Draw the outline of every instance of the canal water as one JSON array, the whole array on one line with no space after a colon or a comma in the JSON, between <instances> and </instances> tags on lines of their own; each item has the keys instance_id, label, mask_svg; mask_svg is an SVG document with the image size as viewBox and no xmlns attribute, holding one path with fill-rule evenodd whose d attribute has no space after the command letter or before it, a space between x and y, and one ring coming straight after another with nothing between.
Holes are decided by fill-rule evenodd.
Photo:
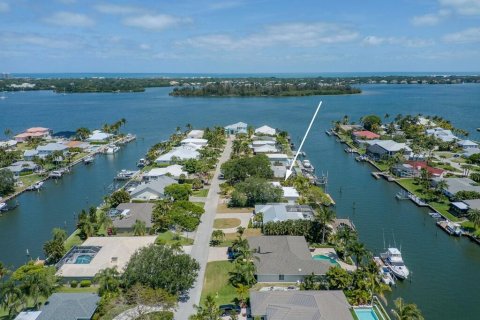
<instances>
[{"instance_id":1,"label":"canal water","mask_svg":"<svg viewBox=\"0 0 480 320\"><path fill-rule=\"evenodd\" d=\"M388 295L390 307L394 298L400 296L419 305L427 319L476 319L480 313L478 285L480 281L480 248L468 240L449 237L434 225L426 209L421 209L407 201L396 201L395 195L399 189L395 184L373 178L370 174L372 169L366 164L360 164L343 151L343 146L323 132L335 121L346 115L358 122L362 115L374 113L381 115L412 114L439 115L452 120L454 125L469 130L473 139L480 140L476 127L480 127L480 85L376 85L364 86L362 95L321 97L324 103L304 149L319 173L328 173L328 190L337 202L337 216L351 218L357 227L362 241L375 253L382 251L385 243L401 247L404 258L412 273L411 280L398 284L393 293ZM166 138L179 126L184 127L188 122L195 127L223 125L241 121L257 126L265 124L287 130L298 144L318 103L319 97L269 98L181 98L168 96L169 88L154 88L142 93L108 94L78 94L58 95L48 91L7 94L7 99L0 101L0 129L10 128L14 133L33 126L45 126L57 131L74 130L79 127L97 128L122 118L128 119L125 131L137 134L138 139L124 147L114 156L99 155L92 166L77 165L73 172L57 182L48 181L41 192L25 193L18 198L20 207L0 217L0 261L16 267L27 260L26 249L32 258L42 257L42 245L49 238L52 227L66 228L70 233L74 228L75 215L83 208L98 204L112 188L113 176L121 169L133 169L138 158L142 157L151 145Z\"/></svg>"}]
</instances>

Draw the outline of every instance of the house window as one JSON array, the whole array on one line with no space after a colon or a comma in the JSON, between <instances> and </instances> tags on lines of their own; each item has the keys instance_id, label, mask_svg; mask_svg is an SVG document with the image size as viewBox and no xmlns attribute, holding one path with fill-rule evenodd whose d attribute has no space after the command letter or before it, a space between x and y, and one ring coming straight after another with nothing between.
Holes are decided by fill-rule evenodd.
<instances>
[{"instance_id":1,"label":"house window","mask_svg":"<svg viewBox=\"0 0 480 320\"><path fill-rule=\"evenodd\" d=\"M279 280L282 281L284 280L284 275L279 275Z\"/></svg>"}]
</instances>

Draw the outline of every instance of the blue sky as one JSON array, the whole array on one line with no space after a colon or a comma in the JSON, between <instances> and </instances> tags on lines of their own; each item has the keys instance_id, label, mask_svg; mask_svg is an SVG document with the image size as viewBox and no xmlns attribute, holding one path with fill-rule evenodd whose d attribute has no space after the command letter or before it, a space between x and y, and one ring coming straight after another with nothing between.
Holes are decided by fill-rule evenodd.
<instances>
[{"instance_id":1,"label":"blue sky","mask_svg":"<svg viewBox=\"0 0 480 320\"><path fill-rule=\"evenodd\" d=\"M480 0L398 0L394 1L376 0L323 1L243 0L149 1L30 0L0 0L0 72L211 72L216 73L309 72L467 71L480 72Z\"/></svg>"}]
</instances>

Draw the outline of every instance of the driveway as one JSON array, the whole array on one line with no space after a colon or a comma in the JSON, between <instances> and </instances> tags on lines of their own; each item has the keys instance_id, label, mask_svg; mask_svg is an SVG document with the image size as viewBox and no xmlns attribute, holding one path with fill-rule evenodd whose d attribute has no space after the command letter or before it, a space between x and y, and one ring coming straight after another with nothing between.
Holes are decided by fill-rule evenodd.
<instances>
[{"instance_id":1,"label":"driveway","mask_svg":"<svg viewBox=\"0 0 480 320\"><path fill-rule=\"evenodd\" d=\"M211 184L204 208L206 212L202 215L201 222L196 233L193 245L191 249L191 257L197 260L200 265L200 268L198 276L193 288L190 291L188 300L179 304L177 312L175 314L175 319L182 320L187 320L189 316L195 313L194 305L198 305L199 304L204 281L205 271L209 256L209 245L213 228L213 222L216 215L216 211L219 198L220 189L219 185L222 181L217 178L219 177L221 164L229 160L232 149L232 143L233 139L229 137L224 150L220 158L213 177L211 181Z\"/></svg>"}]
</instances>

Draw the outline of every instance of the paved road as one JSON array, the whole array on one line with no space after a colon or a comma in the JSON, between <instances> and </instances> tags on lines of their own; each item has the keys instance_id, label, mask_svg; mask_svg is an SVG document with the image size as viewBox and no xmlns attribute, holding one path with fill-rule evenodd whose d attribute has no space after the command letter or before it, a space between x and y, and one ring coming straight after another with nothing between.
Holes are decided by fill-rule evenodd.
<instances>
[{"instance_id":1,"label":"paved road","mask_svg":"<svg viewBox=\"0 0 480 320\"><path fill-rule=\"evenodd\" d=\"M179 304L178 310L175 314L175 320L187 320L190 315L195 313L194 305L199 304L204 281L205 270L209 254L209 244L213 227L213 223L216 215L216 211L219 198L219 193L220 189L219 184L221 183L218 179L220 171L220 166L230 158L232 147L232 140L230 137L227 141L226 146L221 156L213 177L207 198L204 206L205 212L202 216L202 220L197 230L193 245L191 251L191 256L199 262L200 266L200 271L196 283L189 293L190 297L188 301Z\"/></svg>"}]
</instances>

